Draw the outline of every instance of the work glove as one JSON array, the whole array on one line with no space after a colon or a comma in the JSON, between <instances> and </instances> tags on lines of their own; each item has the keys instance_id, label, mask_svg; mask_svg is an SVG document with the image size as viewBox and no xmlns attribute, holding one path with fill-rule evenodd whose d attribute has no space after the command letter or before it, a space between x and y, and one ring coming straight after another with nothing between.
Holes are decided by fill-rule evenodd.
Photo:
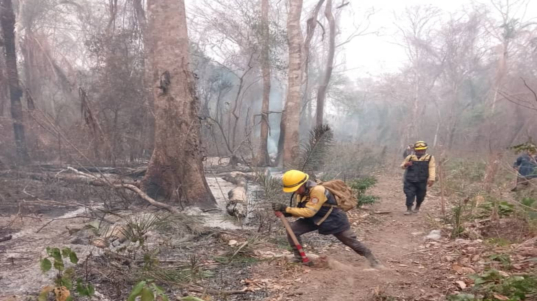
<instances>
[{"instance_id":1,"label":"work glove","mask_svg":"<svg viewBox=\"0 0 537 301\"><path fill-rule=\"evenodd\" d=\"M405 163L404 166L407 167L412 166L412 161L409 161Z\"/></svg>"},{"instance_id":2,"label":"work glove","mask_svg":"<svg viewBox=\"0 0 537 301\"><path fill-rule=\"evenodd\" d=\"M428 187L432 187L434 183L434 180L429 180L427 181Z\"/></svg>"},{"instance_id":3,"label":"work glove","mask_svg":"<svg viewBox=\"0 0 537 301\"><path fill-rule=\"evenodd\" d=\"M279 203L272 203L272 209L275 211L285 212L287 207L286 205Z\"/></svg>"}]
</instances>

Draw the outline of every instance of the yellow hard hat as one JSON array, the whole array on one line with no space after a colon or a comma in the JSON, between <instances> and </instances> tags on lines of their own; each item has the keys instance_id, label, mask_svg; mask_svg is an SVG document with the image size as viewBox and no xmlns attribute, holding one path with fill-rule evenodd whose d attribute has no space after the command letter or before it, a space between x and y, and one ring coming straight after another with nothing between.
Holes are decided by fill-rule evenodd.
<instances>
[{"instance_id":1,"label":"yellow hard hat","mask_svg":"<svg viewBox=\"0 0 537 301\"><path fill-rule=\"evenodd\" d=\"M426 142L422 141L419 141L414 144L414 149L417 150L426 150L428 147Z\"/></svg>"},{"instance_id":2,"label":"yellow hard hat","mask_svg":"<svg viewBox=\"0 0 537 301\"><path fill-rule=\"evenodd\" d=\"M302 185L308 181L309 177L309 175L301 171L295 170L290 170L286 172L285 172L282 178L283 190L285 192L290 193L294 192L299 189Z\"/></svg>"}]
</instances>

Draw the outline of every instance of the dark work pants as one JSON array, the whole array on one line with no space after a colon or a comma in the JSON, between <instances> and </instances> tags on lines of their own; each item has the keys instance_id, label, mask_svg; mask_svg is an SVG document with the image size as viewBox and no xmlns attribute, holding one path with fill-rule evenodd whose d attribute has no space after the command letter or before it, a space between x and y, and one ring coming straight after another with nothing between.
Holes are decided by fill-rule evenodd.
<instances>
[{"instance_id":1,"label":"dark work pants","mask_svg":"<svg viewBox=\"0 0 537 301\"><path fill-rule=\"evenodd\" d=\"M404 192L406 196L406 206L408 207L412 207L414 203L415 200L417 204L417 207L420 207L424 200L426 195L427 189L427 181L419 182L413 182L405 181L404 184Z\"/></svg>"},{"instance_id":2,"label":"dark work pants","mask_svg":"<svg viewBox=\"0 0 537 301\"><path fill-rule=\"evenodd\" d=\"M339 233L333 235L344 244L352 249L357 253L362 256L367 257L371 257L371 251L367 247L357 240L357 237L353 231L349 229ZM301 246L302 244L301 235L310 232L318 230L318 226L312 223L307 222L303 219L299 219L290 225ZM288 234L288 241L291 246L296 257L300 259L300 256L293 241Z\"/></svg>"}]
</instances>

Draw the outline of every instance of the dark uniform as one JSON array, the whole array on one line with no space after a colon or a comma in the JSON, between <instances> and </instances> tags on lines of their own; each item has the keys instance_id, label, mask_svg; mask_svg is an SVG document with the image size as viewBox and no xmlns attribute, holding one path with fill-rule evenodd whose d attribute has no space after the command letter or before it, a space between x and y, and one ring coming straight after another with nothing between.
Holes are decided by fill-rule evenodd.
<instances>
[{"instance_id":1,"label":"dark uniform","mask_svg":"<svg viewBox=\"0 0 537 301\"><path fill-rule=\"evenodd\" d=\"M358 238L351 229L346 213L338 207L335 198L328 190L312 181L308 181L305 185L306 193L302 196L296 194L295 200L298 207L287 207L285 213L294 216L301 218L290 225L301 245L302 244L300 236L306 233L318 230L320 234L327 235L333 235L344 244L350 247L357 253L376 263L376 260L369 249L356 239ZM301 258L291 238L288 236L289 243L293 248L296 258Z\"/></svg>"},{"instance_id":2,"label":"dark uniform","mask_svg":"<svg viewBox=\"0 0 537 301\"><path fill-rule=\"evenodd\" d=\"M518 169L517 186L513 190L517 189L518 185L522 185L527 186L529 183L529 179L533 178L537 178L537 158L527 153L518 157L513 166L514 168Z\"/></svg>"},{"instance_id":3,"label":"dark uniform","mask_svg":"<svg viewBox=\"0 0 537 301\"><path fill-rule=\"evenodd\" d=\"M414 146L410 145L405 150L403 153L403 157L404 159L413 154L414 152L413 147ZM403 176L403 183L404 183L406 176L406 171L407 173L406 169Z\"/></svg>"},{"instance_id":4,"label":"dark uniform","mask_svg":"<svg viewBox=\"0 0 537 301\"><path fill-rule=\"evenodd\" d=\"M406 158L401 167L406 169L403 189L406 196L406 206L410 209L416 200L417 209L419 208L423 202L425 198L427 190L428 181L434 181L436 169L434 157L425 153L424 155L418 158L416 155L411 155ZM405 164L410 161L412 162L412 166L405 167Z\"/></svg>"}]
</instances>

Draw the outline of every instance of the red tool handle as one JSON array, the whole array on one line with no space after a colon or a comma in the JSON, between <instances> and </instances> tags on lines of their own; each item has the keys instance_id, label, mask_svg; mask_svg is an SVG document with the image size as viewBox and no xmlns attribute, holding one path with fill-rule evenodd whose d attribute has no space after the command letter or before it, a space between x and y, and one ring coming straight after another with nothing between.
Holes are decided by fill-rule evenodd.
<instances>
[{"instance_id":1,"label":"red tool handle","mask_svg":"<svg viewBox=\"0 0 537 301\"><path fill-rule=\"evenodd\" d=\"M275 215L280 218L280 219L284 225L289 236L290 236L294 243L302 259L302 263L306 265L310 265L310 261L309 259L306 255L303 249L295 235L290 226L288 222L285 218L282 212L278 211L275 211Z\"/></svg>"}]
</instances>

